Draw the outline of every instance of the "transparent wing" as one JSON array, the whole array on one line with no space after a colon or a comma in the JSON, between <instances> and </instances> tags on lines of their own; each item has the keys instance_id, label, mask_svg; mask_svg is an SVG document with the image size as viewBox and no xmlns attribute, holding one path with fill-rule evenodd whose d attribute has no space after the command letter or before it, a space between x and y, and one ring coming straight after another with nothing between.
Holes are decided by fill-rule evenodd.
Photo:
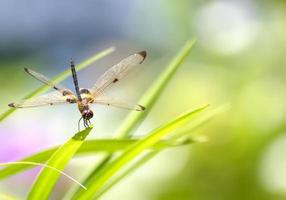
<instances>
[{"instance_id":1,"label":"transparent wing","mask_svg":"<svg viewBox=\"0 0 286 200\"><path fill-rule=\"evenodd\" d=\"M76 103L76 98L75 96L70 94L65 96L63 96L63 94L57 91L50 93L33 98L24 100L14 103L10 103L9 106L11 107L18 108L35 107L49 105L65 104L72 103Z\"/></svg>"},{"instance_id":2,"label":"transparent wing","mask_svg":"<svg viewBox=\"0 0 286 200\"><path fill-rule=\"evenodd\" d=\"M56 85L55 83L45 76L39 73L27 68L24 68L25 71L30 75L43 83L57 90L61 90L65 88L63 87L58 84Z\"/></svg>"},{"instance_id":3,"label":"transparent wing","mask_svg":"<svg viewBox=\"0 0 286 200\"><path fill-rule=\"evenodd\" d=\"M113 84L117 82L121 79L135 66L143 62L146 56L146 51L142 51L129 56L118 63L105 72L96 82L94 86L93 86L91 90L91 94L95 97L99 96L104 90L104 89Z\"/></svg>"},{"instance_id":4,"label":"transparent wing","mask_svg":"<svg viewBox=\"0 0 286 200\"><path fill-rule=\"evenodd\" d=\"M145 107L142 106L137 104L138 105L135 105L129 104L119 99L114 98L105 96L104 95L100 95L99 97L95 99L93 103L106 105L108 106L112 106L116 107L130 110L141 111L145 110Z\"/></svg>"}]
</instances>

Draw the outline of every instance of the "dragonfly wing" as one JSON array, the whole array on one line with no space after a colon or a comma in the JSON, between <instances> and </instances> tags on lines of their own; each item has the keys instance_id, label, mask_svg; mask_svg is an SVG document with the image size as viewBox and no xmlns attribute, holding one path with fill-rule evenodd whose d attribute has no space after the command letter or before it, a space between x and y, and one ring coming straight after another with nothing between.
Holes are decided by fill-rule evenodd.
<instances>
[{"instance_id":1,"label":"dragonfly wing","mask_svg":"<svg viewBox=\"0 0 286 200\"><path fill-rule=\"evenodd\" d=\"M138 104L136 105L129 104L119 99L114 98L105 96L103 95L101 95L93 101L93 103L116 107L130 110L141 111L145 110L145 107L142 106Z\"/></svg>"},{"instance_id":2,"label":"dragonfly wing","mask_svg":"<svg viewBox=\"0 0 286 200\"><path fill-rule=\"evenodd\" d=\"M34 107L50 105L66 104L71 103L76 103L76 97L72 94L65 95L57 91L53 92L36 97L35 98L27 99L14 103L10 103L9 105L10 107L19 108L23 108Z\"/></svg>"},{"instance_id":3,"label":"dragonfly wing","mask_svg":"<svg viewBox=\"0 0 286 200\"><path fill-rule=\"evenodd\" d=\"M113 84L117 82L121 79L135 66L143 62L146 56L146 51L142 51L129 56L118 63L105 72L96 82L94 86L92 87L91 92L94 97L96 97L100 95L104 90L104 89Z\"/></svg>"},{"instance_id":4,"label":"dragonfly wing","mask_svg":"<svg viewBox=\"0 0 286 200\"><path fill-rule=\"evenodd\" d=\"M39 73L27 68L24 68L25 71L30 75L43 83L57 90L61 90L64 88L61 86L56 84L51 80L42 74Z\"/></svg>"}]
</instances>

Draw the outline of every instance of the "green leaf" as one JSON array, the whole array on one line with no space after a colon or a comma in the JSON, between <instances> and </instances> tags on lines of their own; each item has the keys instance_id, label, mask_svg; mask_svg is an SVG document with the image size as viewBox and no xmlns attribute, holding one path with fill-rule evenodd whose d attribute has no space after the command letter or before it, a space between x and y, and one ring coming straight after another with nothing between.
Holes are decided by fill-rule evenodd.
<instances>
[{"instance_id":1,"label":"green leaf","mask_svg":"<svg viewBox=\"0 0 286 200\"><path fill-rule=\"evenodd\" d=\"M94 199L98 199L100 197L111 188L115 185L121 180L132 173L132 172L136 170L142 166L148 161L157 155L160 151L161 150L154 150L143 156L139 160L134 163L132 163L132 165L122 173L121 173L108 181L107 184L106 184L95 194Z\"/></svg>"},{"instance_id":2,"label":"green leaf","mask_svg":"<svg viewBox=\"0 0 286 200\"><path fill-rule=\"evenodd\" d=\"M227 111L230 107L228 104L226 104L207 112L201 117L194 119L190 125L191 126L186 126L186 127L175 132L168 141L173 141L175 145L176 141L182 145L185 143L202 142L203 142L207 141L205 137L191 137L190 134L196 129L200 127L208 122L216 116L223 113ZM99 190L94 198L97 199L99 198L106 192L124 178L129 175L147 162L161 152L159 148L158 150L154 150L141 157L141 158L134 163L133 163L122 173L121 173L113 178L107 182L107 184L103 186L103 188Z\"/></svg>"},{"instance_id":3,"label":"green leaf","mask_svg":"<svg viewBox=\"0 0 286 200\"><path fill-rule=\"evenodd\" d=\"M85 68L94 62L107 55L113 52L116 49L113 47L111 47L94 55L88 59L80 63L76 66L76 70L78 71ZM62 81L71 75L70 69L67 69L53 78L54 79L50 79L55 83L58 83ZM24 99L28 99L33 97L46 91L50 89L50 87L46 85L43 85L37 89L24 97ZM10 108L8 109L0 115L0 122L2 121L16 110L15 108Z\"/></svg>"},{"instance_id":4,"label":"green leaf","mask_svg":"<svg viewBox=\"0 0 286 200\"><path fill-rule=\"evenodd\" d=\"M88 128L84 130L75 134L75 136L69 140L63 145L59 148L57 150L50 158L47 162L47 165L55 168L62 171L65 167L69 161L74 155L76 153L83 143L85 138L90 132L93 128ZM56 171L54 171L48 168L43 168L40 172L29 193L27 199L32 200L44 199L42 200L48 199L48 198L52 190L60 175L60 173Z\"/></svg>"},{"instance_id":5,"label":"green leaf","mask_svg":"<svg viewBox=\"0 0 286 200\"><path fill-rule=\"evenodd\" d=\"M172 78L176 71L189 54L191 50L195 43L195 39L188 41L178 54L176 55L167 67L159 76L151 86L150 89L147 90L139 101L139 104L145 106L146 110L143 111L145 112L130 112L128 116L125 119L120 127L116 133L118 133L114 136L117 138L124 138L131 134L131 131L136 127L138 123L142 122L149 112L164 89L171 78Z\"/></svg>"},{"instance_id":6,"label":"green leaf","mask_svg":"<svg viewBox=\"0 0 286 200\"><path fill-rule=\"evenodd\" d=\"M131 131L137 127L137 125L143 121L155 103L158 98L165 88L170 79L172 78L176 71L189 54L191 50L195 43L195 39L193 39L186 42L186 43L177 55L173 58L171 62L150 87L144 94L139 101L139 104L145 106L146 108L144 112L130 112L129 114L122 123L122 124L116 132L115 138L125 138L131 135ZM104 167L112 157L111 153L103 157L101 161L94 169L89 175L84 182L84 185L94 181L96 179L97 175Z\"/></svg>"},{"instance_id":7,"label":"green leaf","mask_svg":"<svg viewBox=\"0 0 286 200\"><path fill-rule=\"evenodd\" d=\"M89 140L85 141L75 154L77 156L90 153L89 154L93 153L104 152L115 153L113 152L121 151L132 145L140 140L140 138L136 139L101 139ZM60 146L58 146L42 151L38 152L35 154L18 161L19 162L34 162L41 163L46 162L49 158ZM32 167L34 167L30 165L10 165L0 170L0 179L2 179L15 174ZM169 140L163 140L150 148L154 150L159 150L163 148L179 146L180 145L185 145L189 143L187 143L178 143L172 140L168 141ZM196 138L191 138L189 142L190 143L196 142Z\"/></svg>"},{"instance_id":8,"label":"green leaf","mask_svg":"<svg viewBox=\"0 0 286 200\"><path fill-rule=\"evenodd\" d=\"M225 112L229 110L230 109L230 105L229 104L225 104L218 107L209 111L202 116L194 120L190 125L186 126L183 128L176 131L172 134L172 139L178 141L180 137L181 138L185 136L189 137L191 132L192 131L200 127L205 124L216 116Z\"/></svg>"},{"instance_id":9,"label":"green leaf","mask_svg":"<svg viewBox=\"0 0 286 200\"><path fill-rule=\"evenodd\" d=\"M96 194L106 183L112 176L128 163L145 150L158 142L169 134L173 131L182 126L188 122L197 114L204 110L209 105L205 105L178 117L174 120L165 124L154 130L141 140L134 144L124 151L122 155L115 159L115 160L102 170L100 174L96 178L96 180L87 185L88 190L85 191L81 190L72 198L75 199L85 200L92 199Z\"/></svg>"}]
</instances>

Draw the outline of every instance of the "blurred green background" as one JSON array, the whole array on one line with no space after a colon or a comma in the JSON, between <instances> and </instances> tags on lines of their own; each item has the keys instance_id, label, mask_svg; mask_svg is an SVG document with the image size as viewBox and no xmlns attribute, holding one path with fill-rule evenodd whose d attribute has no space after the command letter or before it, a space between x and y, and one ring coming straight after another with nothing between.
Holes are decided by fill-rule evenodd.
<instances>
[{"instance_id":1,"label":"blurred green background","mask_svg":"<svg viewBox=\"0 0 286 200\"><path fill-rule=\"evenodd\" d=\"M111 46L116 46L117 51L78 73L81 87L90 87L105 70L126 56L140 50L148 50L147 62L107 92L135 103L188 38L197 37L197 42L190 56L180 68L158 101L153 110L136 132L136 135L142 135L188 109L208 102L214 108L226 103L231 103L232 108L192 134L208 136L208 142L184 147L169 149L153 159L112 189L102 199L123 199L128 200L171 199L222 200L226 199L275 200L286 199L286 122L286 72L285 67L286 37L286 1L271 1L246 0L236 1L200 1L196 0L162 1L139 0L107 1L15 1L1 0L0 8L0 112L6 111L8 102L20 99L41 84L24 73L23 67L28 67L52 77L67 68L71 57L78 63L99 51ZM63 142L77 130L78 110L72 106L55 106L55 107L24 109L16 112L0 124L0 162L13 161L37 151ZM126 115L128 111L102 106L94 106L95 116L95 129L91 137L111 137ZM30 170L0 182L0 192L24 197L35 177L37 170ZM97 156L74 159L66 171L79 179L85 176L97 160ZM60 199L72 184L65 179L61 179L53 195L53 199ZM69 78L63 84L72 89L72 82Z\"/></svg>"}]
</instances>

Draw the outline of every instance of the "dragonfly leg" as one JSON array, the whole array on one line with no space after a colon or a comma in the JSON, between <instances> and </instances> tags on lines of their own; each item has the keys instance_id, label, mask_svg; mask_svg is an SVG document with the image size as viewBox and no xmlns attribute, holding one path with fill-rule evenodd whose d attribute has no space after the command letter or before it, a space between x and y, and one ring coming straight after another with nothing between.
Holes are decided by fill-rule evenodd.
<instances>
[{"instance_id":1,"label":"dragonfly leg","mask_svg":"<svg viewBox=\"0 0 286 200\"><path fill-rule=\"evenodd\" d=\"M87 129L86 121L87 120L83 119L85 129L86 127Z\"/></svg>"},{"instance_id":2,"label":"dragonfly leg","mask_svg":"<svg viewBox=\"0 0 286 200\"><path fill-rule=\"evenodd\" d=\"M87 128L89 127L89 122L88 124L89 121L85 119L84 120L84 127Z\"/></svg>"},{"instance_id":3,"label":"dragonfly leg","mask_svg":"<svg viewBox=\"0 0 286 200\"><path fill-rule=\"evenodd\" d=\"M83 118L84 117L81 117L78 122L78 131L80 131L80 123Z\"/></svg>"}]
</instances>

